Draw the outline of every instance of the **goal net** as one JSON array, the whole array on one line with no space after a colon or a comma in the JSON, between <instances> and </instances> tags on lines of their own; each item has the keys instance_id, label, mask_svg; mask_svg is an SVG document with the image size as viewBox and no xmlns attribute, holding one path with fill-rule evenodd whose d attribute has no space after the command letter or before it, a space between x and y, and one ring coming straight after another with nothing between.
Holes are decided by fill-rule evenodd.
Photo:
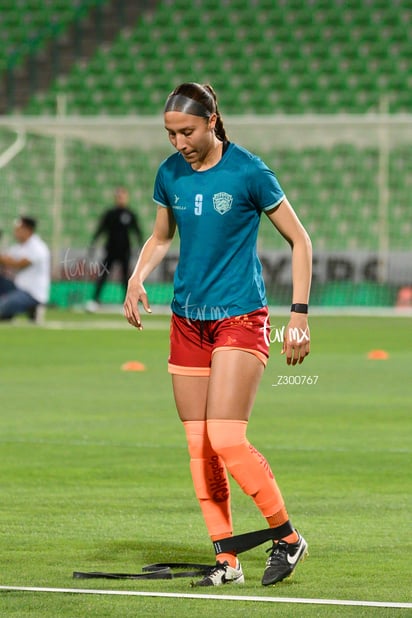
<instances>
[{"instance_id":1,"label":"goal net","mask_svg":"<svg viewBox=\"0 0 412 618\"><path fill-rule=\"evenodd\" d=\"M229 138L259 155L275 172L286 194L312 238L314 250L314 272L311 304L323 306L395 306L412 284L412 252L410 239L412 234L412 116L405 115L369 114L364 116L349 115L313 116L226 116L224 122ZM153 183L158 164L172 152L160 117L27 117L14 116L0 118L0 227L3 231L2 247L11 242L13 221L18 214L29 213L39 219L39 232L50 245L53 256L54 299L59 304L71 304L87 299L98 269L87 263L87 249L101 213L112 204L114 189L120 185L127 187L131 195L130 206L138 214L146 237L150 234L156 210L152 198ZM274 305L287 305L290 301L290 248L263 215L259 239L259 253L263 264L269 302ZM169 303L172 277L178 254L177 241L166 259L148 281L153 287L152 303ZM121 290L113 284L107 302L121 302Z\"/></svg>"}]
</instances>

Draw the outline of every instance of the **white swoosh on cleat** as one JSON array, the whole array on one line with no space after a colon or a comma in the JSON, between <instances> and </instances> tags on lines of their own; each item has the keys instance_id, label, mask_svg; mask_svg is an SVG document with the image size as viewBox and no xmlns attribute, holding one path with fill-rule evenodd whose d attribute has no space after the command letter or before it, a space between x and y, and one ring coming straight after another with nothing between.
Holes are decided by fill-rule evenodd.
<instances>
[{"instance_id":1,"label":"white swoosh on cleat","mask_svg":"<svg viewBox=\"0 0 412 618\"><path fill-rule=\"evenodd\" d=\"M290 565L295 565L301 556L304 550L304 547L303 550L301 552L297 551L296 552L293 556L290 556L288 553L287 556L287 560Z\"/></svg>"}]
</instances>

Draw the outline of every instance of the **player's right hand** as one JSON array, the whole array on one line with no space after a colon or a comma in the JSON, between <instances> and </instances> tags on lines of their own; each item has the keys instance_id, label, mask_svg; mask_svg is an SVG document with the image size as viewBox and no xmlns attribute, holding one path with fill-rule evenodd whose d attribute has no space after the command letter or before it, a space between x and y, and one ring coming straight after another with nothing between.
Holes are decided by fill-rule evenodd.
<instances>
[{"instance_id":1,"label":"player's right hand","mask_svg":"<svg viewBox=\"0 0 412 618\"><path fill-rule=\"evenodd\" d=\"M139 330L143 329L141 318L138 306L139 302L141 302L146 312L151 314L151 310L146 291L142 283L135 284L137 283L130 280L128 286L126 297L124 303L124 314L128 322Z\"/></svg>"}]
</instances>

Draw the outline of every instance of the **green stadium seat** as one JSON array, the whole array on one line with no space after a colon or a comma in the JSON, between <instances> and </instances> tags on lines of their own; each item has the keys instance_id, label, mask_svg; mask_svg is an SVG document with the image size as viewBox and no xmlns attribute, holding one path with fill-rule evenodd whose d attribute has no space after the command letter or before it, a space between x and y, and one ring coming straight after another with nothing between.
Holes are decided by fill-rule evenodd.
<instances>
[{"instance_id":1,"label":"green stadium seat","mask_svg":"<svg viewBox=\"0 0 412 618\"><path fill-rule=\"evenodd\" d=\"M370 45L371 59L376 58L372 68L376 67L386 51L386 45L380 45L376 32L371 26L370 11L362 9L354 2L344 8L321 2L317 4L315 14L312 8L295 1L287 9L259 2L259 9L238 1L235 9L230 10L218 3L208 6L208 12L199 13L196 7L183 7L174 3L175 17L171 16L169 6L161 3L151 17L141 21L130 36L120 37L113 47L113 55L117 71L126 74L131 81L134 70L128 59L131 39L138 45L137 56L146 61L146 70L160 76L155 90L160 90L165 82L158 69L166 65L168 73L185 74L189 63L197 74L216 74L216 67L222 66L227 73L239 76L247 89L245 66L256 72L259 83L265 86L259 76L276 68L276 75L293 76L283 82L283 86L295 91L294 95L284 97L288 102L295 100L294 107L299 107L310 99L310 110L326 111L351 109L350 99L344 91L352 89L356 110L369 105L373 95L367 93L374 79L372 72L350 37L356 32L357 40ZM257 111L266 112L268 96L258 94L256 98ZM329 74L333 69L336 73L322 85L320 80L311 78L308 67L312 68L314 75ZM233 81L217 74L214 81L224 88ZM322 39L322 30L316 27L317 22L323 22L329 30L328 38ZM266 88L276 88L281 79L267 79ZM344 72L360 76L349 86ZM170 22L189 25L190 29L170 28ZM205 39L205 26L213 26L210 40ZM226 99L231 102L237 100L237 95L226 94ZM342 23L355 25L357 28L340 28ZM285 100L279 102L280 109L285 109ZM395 22L392 14L387 21L391 24ZM145 66L140 63L139 70L145 72ZM121 87L127 87L127 82L120 81ZM292 22L297 27L293 30L289 27ZM365 75L365 80L361 84L361 75ZM325 59L325 48L330 52ZM345 70L338 72L340 64ZM91 62L90 71L95 70ZM172 78L168 83L176 83ZM153 98L158 101L158 93Z\"/></svg>"},{"instance_id":2,"label":"green stadium seat","mask_svg":"<svg viewBox=\"0 0 412 618\"><path fill-rule=\"evenodd\" d=\"M199 10L199 4L175 0L157 3L135 24L122 31L112 45L97 52L86 65L74 65L66 80L56 83L42 96L34 97L27 108L27 113L54 113L56 92L67 92L69 113L90 114L153 114L161 111L166 93L181 80L189 78L212 82L218 92L222 113L306 113L365 112L377 110L382 93L390 96L390 112L411 111L409 3L399 0L393 5L386 0L334 2L319 0L309 5L299 0L209 1L206 10ZM279 170L280 180L305 215L316 247L349 249L362 247L376 249L376 228L364 224L371 220L376 223L377 184L376 179L377 151L338 144L326 150L311 148L273 152L263 158ZM153 219L151 195L154 174L163 153L142 154L139 150L114 152L109 148L82 145L71 140L67 147L65 202L65 240L85 247L105 195L110 197L114 183L127 179L139 201L149 230ZM3 172L5 186L9 187L15 207L30 197L29 187L49 205L51 182L44 182L46 172L53 177L52 158L41 141L32 140L35 146L22 153ZM13 27L0 35L0 71L7 59L6 49L27 37L27 28L40 27L43 15L69 20L77 4L67 0L31 1L30 12L40 10L27 21L21 20L22 5L19 0L2 0L2 14L10 10ZM400 206L390 223L391 243L400 248L410 245L410 238L399 223L408 216L411 170L404 162L412 159L409 149L391 157L390 194ZM283 247L282 239L273 241L273 229L263 233L262 245Z\"/></svg>"}]
</instances>

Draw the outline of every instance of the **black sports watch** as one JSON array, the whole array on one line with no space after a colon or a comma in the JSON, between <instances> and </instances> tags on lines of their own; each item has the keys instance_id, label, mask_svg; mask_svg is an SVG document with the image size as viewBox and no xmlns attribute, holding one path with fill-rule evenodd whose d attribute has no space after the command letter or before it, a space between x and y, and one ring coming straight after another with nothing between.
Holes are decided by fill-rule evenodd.
<instances>
[{"instance_id":1,"label":"black sports watch","mask_svg":"<svg viewBox=\"0 0 412 618\"><path fill-rule=\"evenodd\" d=\"M298 303L293 303L291 306L291 312L306 314L308 313L308 304Z\"/></svg>"}]
</instances>

